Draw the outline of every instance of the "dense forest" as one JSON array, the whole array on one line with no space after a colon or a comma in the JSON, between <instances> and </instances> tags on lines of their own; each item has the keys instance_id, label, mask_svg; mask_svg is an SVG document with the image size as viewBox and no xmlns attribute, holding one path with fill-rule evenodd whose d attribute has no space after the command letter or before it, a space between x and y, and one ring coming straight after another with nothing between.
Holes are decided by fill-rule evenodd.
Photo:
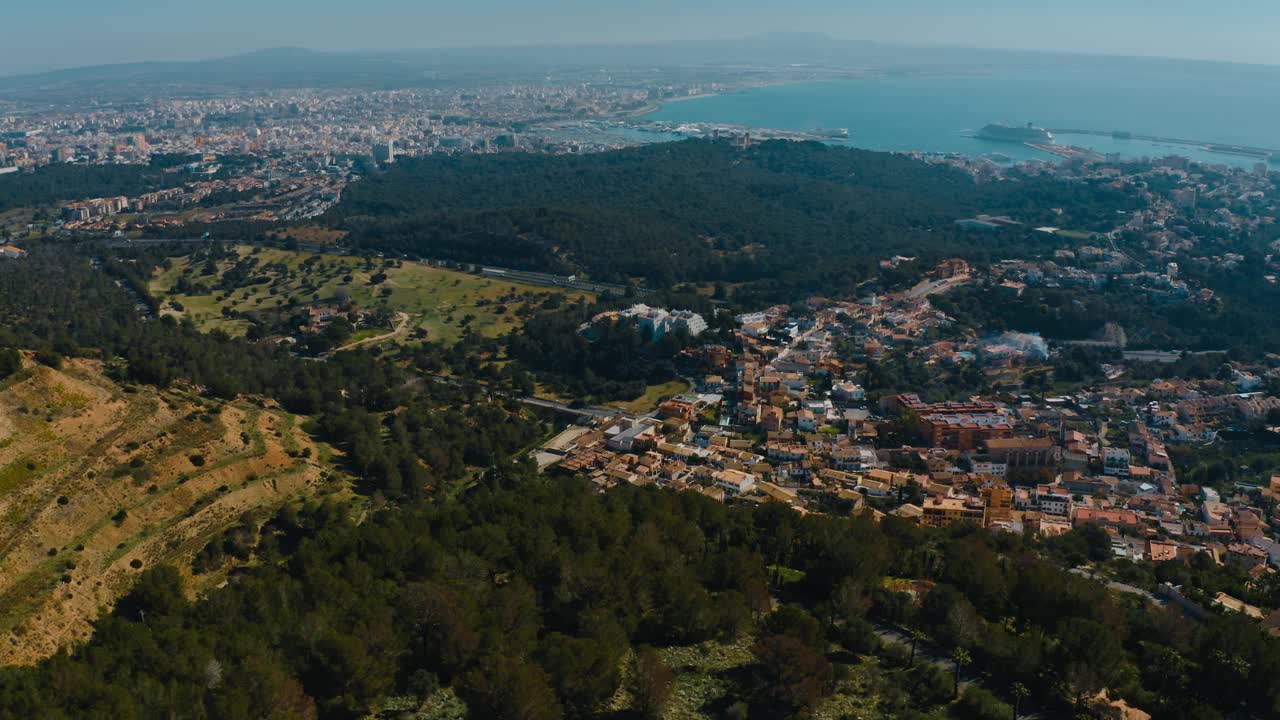
<instances>
[{"instance_id":1,"label":"dense forest","mask_svg":"<svg viewBox=\"0 0 1280 720\"><path fill-rule=\"evenodd\" d=\"M89 165L51 164L39 168L33 172L0 175L0 212L20 207L30 207L90 198L117 196L133 196L157 190L181 185L185 179L181 174L163 172L160 168L127 164L101 164Z\"/></svg>"},{"instance_id":2,"label":"dense forest","mask_svg":"<svg viewBox=\"0 0 1280 720\"><path fill-rule=\"evenodd\" d=\"M247 547L261 562L203 600L188 602L172 569L154 568L99 626L88 645L36 667L0 670L0 715L29 718L353 718L377 708L386 696L432 697L445 687L465 702L473 719L610 717L602 708L623 687L632 699L629 717L658 717L670 693L673 672L651 649L753 637L748 667L727 679L733 689L711 715L764 718L800 715L822 703L859 664L877 663L880 718L934 717L955 695L951 674L921 659L926 650L879 642L875 627L908 627L930 638L932 651L982 680L947 711L955 718L1010 718L1009 702L1037 706L1046 717L1071 717L1081 701L1105 687L1164 718L1273 717L1280 707L1280 644L1242 617L1222 617L1198 626L1172 610L1123 599L1062 567L1110 552L1105 532L1077 531L1040 545L1027 538L962 529L929 532L898 521L802 516L782 506L725 506L695 494L623 487L601 497L579 480L546 478L509 463L490 468L482 485L454 503L419 502L375 513L360 524L346 505L316 505L285 511L248 538ZM916 597L890 588L885 577L918 578Z\"/></svg>"},{"instance_id":3,"label":"dense forest","mask_svg":"<svg viewBox=\"0 0 1280 720\"><path fill-rule=\"evenodd\" d=\"M851 295L859 282L873 276L879 259L901 254L934 257L963 255L979 260L1045 252L1053 242L1018 229L980 234L958 228L954 221L980 213L1009 214L1028 224L1051 221L1082 229L1106 229L1116 210L1136 208L1135 199L1106 185L1033 179L983 184L962 172L897 155L831 147L818 143L766 142L743 151L726 142L686 141L580 156L512 154L408 159L352 185L326 220L350 233L347 241L360 248L567 273L585 271L600 280L637 280L661 288L681 281L747 283L737 291L742 300L758 295L790 300L803 291ZM1052 207L1066 208L1066 215L1053 214Z\"/></svg>"}]
</instances>

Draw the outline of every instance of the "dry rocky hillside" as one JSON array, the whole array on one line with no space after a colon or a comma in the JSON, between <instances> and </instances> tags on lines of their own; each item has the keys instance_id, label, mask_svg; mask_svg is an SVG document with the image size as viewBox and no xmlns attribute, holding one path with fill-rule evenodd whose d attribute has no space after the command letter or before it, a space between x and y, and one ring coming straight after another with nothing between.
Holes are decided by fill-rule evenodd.
<instances>
[{"instance_id":1,"label":"dry rocky hillside","mask_svg":"<svg viewBox=\"0 0 1280 720\"><path fill-rule=\"evenodd\" d=\"M127 591L142 568L174 560L179 567L190 568L188 560L214 536L252 511L260 519L287 502L305 494L341 491L342 485L330 478L327 460L333 451L315 444L299 427L301 419L260 400L212 401L190 391L121 386L107 378L100 363L70 359L58 370L25 359L24 369L0 384L0 664L33 662L90 633L90 622ZM200 576L205 585L219 579Z\"/></svg>"}]
</instances>

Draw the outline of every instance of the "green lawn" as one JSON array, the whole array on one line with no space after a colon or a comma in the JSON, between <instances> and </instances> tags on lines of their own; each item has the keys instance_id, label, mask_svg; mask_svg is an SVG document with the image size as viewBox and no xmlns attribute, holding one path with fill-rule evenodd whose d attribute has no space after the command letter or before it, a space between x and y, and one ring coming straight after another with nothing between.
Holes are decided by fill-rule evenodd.
<instances>
[{"instance_id":1,"label":"green lawn","mask_svg":"<svg viewBox=\"0 0 1280 720\"><path fill-rule=\"evenodd\" d=\"M680 380L675 380L659 385L652 385L648 387L643 395L631 401L610 403L611 405L632 413L645 413L653 411L664 401L676 395L687 392L690 388L688 384Z\"/></svg>"},{"instance_id":2,"label":"green lawn","mask_svg":"<svg viewBox=\"0 0 1280 720\"><path fill-rule=\"evenodd\" d=\"M204 331L220 329L232 335L242 335L249 324L247 320L225 318L222 313L225 307L240 312L293 308L347 297L357 308L406 312L410 317L409 337L423 330L429 339L447 343L458 339L467 327L488 338L505 334L519 326L518 310L525 305L540 305L551 295L567 295L556 289L490 279L407 261L397 268L392 261L241 246L236 249L240 257L256 256L260 263L252 276L270 280L262 283L244 283L225 294L220 291L201 295L173 294L174 285L185 272L192 282L214 285L234 263L230 260L219 263L216 275L203 275L203 262L194 267L190 258L178 258L169 269L159 271L150 281L151 294L164 301L175 300L184 308L179 314L189 317ZM379 284L371 284L371 278L382 272L386 277ZM575 292L564 299L572 301L585 294ZM319 259L304 270L304 264L312 257Z\"/></svg>"},{"instance_id":3,"label":"green lawn","mask_svg":"<svg viewBox=\"0 0 1280 720\"><path fill-rule=\"evenodd\" d=\"M35 212L29 208L18 208L16 209L0 212L0 229L6 229L15 235L26 230L28 224L34 223L34 218ZM16 240L20 246L25 238Z\"/></svg>"}]
</instances>

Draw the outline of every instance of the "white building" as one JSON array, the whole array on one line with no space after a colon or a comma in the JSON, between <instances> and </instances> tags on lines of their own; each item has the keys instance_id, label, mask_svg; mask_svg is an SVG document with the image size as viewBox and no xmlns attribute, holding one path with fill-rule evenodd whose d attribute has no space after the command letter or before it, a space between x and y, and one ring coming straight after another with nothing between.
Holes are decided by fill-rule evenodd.
<instances>
[{"instance_id":1,"label":"white building","mask_svg":"<svg viewBox=\"0 0 1280 720\"><path fill-rule=\"evenodd\" d=\"M861 385L849 382L842 382L834 385L832 389L832 394L836 399L849 402L859 402L864 401L866 397L864 388Z\"/></svg>"},{"instance_id":2,"label":"white building","mask_svg":"<svg viewBox=\"0 0 1280 720\"><path fill-rule=\"evenodd\" d=\"M1111 447L1106 447L1104 450L1104 473L1115 477L1128 478L1130 473L1131 457L1129 450L1121 448Z\"/></svg>"},{"instance_id":3,"label":"white building","mask_svg":"<svg viewBox=\"0 0 1280 720\"><path fill-rule=\"evenodd\" d=\"M1072 499L1070 493L1062 487L1054 485L1038 485L1034 495L1035 505L1040 512L1047 514L1065 517L1069 516L1072 506Z\"/></svg>"},{"instance_id":4,"label":"white building","mask_svg":"<svg viewBox=\"0 0 1280 720\"><path fill-rule=\"evenodd\" d=\"M669 311L661 308L652 308L643 304L638 304L615 314L618 318L635 318L639 329L643 332L647 332L653 341L658 341L667 333L673 330L683 330L693 337L698 336L709 327L703 316L688 310ZM596 321L613 314L608 312L597 316Z\"/></svg>"},{"instance_id":5,"label":"white building","mask_svg":"<svg viewBox=\"0 0 1280 720\"><path fill-rule=\"evenodd\" d=\"M717 486L725 490L727 495L736 497L752 490L756 485L756 478L753 474L731 469L726 469L716 472L713 476Z\"/></svg>"},{"instance_id":6,"label":"white building","mask_svg":"<svg viewBox=\"0 0 1280 720\"><path fill-rule=\"evenodd\" d=\"M1007 474L1007 462L991 459L971 459L972 472L980 474L987 475L999 478L1005 478Z\"/></svg>"}]
</instances>

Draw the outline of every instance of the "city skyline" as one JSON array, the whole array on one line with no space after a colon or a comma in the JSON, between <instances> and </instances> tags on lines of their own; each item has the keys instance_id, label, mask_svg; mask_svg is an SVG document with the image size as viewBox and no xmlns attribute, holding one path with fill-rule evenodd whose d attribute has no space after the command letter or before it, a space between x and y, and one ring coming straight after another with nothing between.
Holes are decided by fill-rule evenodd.
<instances>
[{"instance_id":1,"label":"city skyline","mask_svg":"<svg viewBox=\"0 0 1280 720\"><path fill-rule=\"evenodd\" d=\"M1280 49L1272 45L1270 29L1280 22L1280 10L1258 0L1239 0L1211 10L1185 0L1158 3L1147 0L1103 4L1100 0L1083 0L1070 11L1030 7L1008 0L983 0L958 6L933 0L869 0L851 8L825 0L812 0L788 7L785 17L779 17L776 4L752 0L730 4L717 0L692 8L664 0L644 4L559 0L532 5L503 0L480 0L464 6L396 0L371 0L356 7L327 0L229 1L215 7L178 7L149 0L124 0L108 7L58 0L37 4L24 1L6 13L11 28L24 28L0 45L0 77L91 65L150 61L210 59L281 46L294 46L327 51L604 44L628 45L751 37L769 32L821 32L834 38L926 47L998 49L1162 57L1280 65Z\"/></svg>"}]
</instances>

